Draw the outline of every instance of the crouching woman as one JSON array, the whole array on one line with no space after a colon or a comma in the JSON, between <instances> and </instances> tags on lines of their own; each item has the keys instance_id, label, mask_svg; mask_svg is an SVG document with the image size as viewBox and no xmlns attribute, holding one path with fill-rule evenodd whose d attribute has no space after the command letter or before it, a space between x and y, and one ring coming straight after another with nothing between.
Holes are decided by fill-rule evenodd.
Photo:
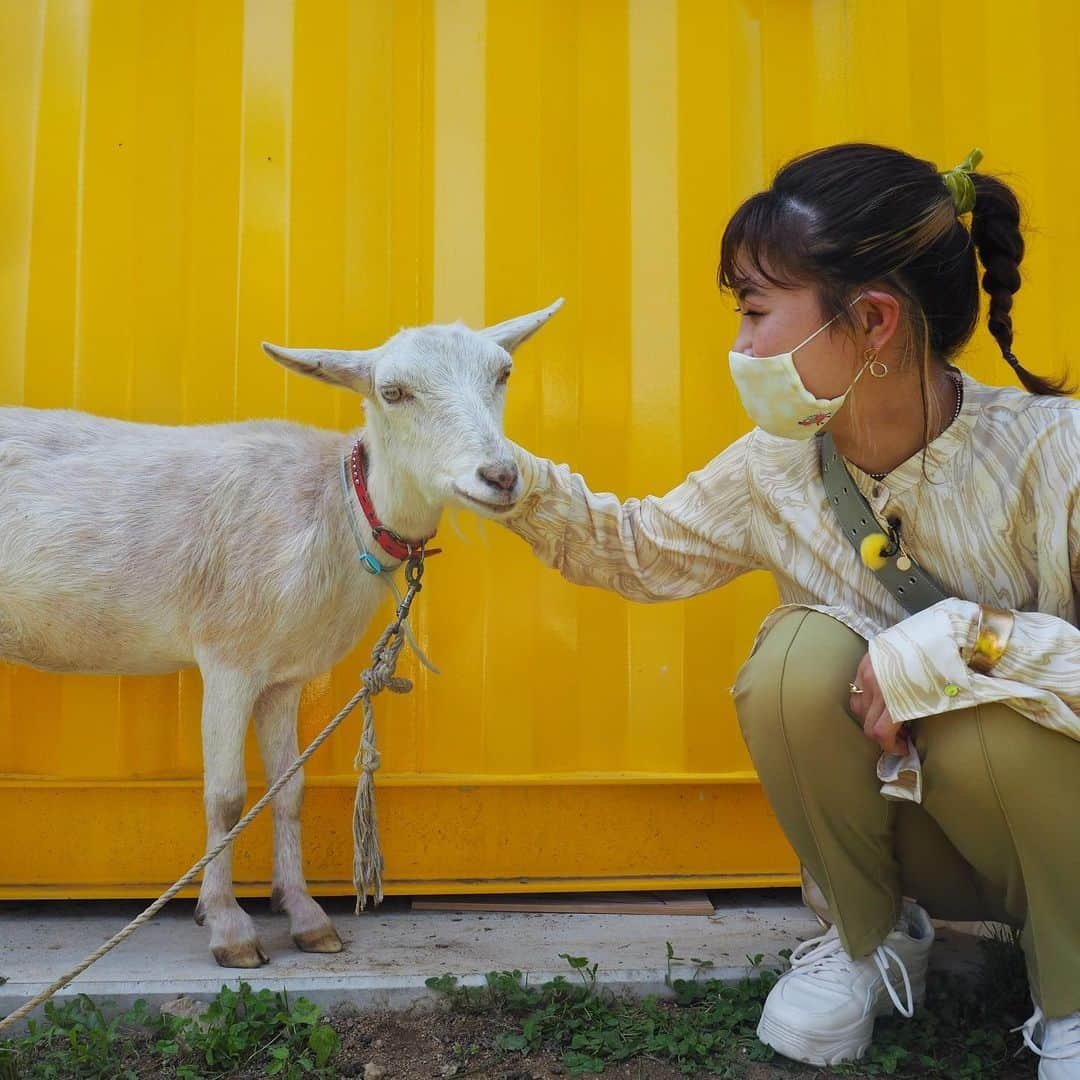
<instances>
[{"instance_id":1,"label":"crouching woman","mask_svg":"<svg viewBox=\"0 0 1080 1080\"><path fill-rule=\"evenodd\" d=\"M718 279L738 300L742 319L729 361L737 390L756 427L665 496L627 500L593 492L567 468L518 450L525 494L506 524L571 581L608 588L637 601L671 600L711 590L754 568L774 574L783 604L767 618L733 691L743 734L776 817L827 905L828 933L799 947L765 1004L758 1035L781 1054L816 1065L860 1057L870 1042L876 1017L895 1008L910 1017L923 996L935 918L1005 920L1021 928L1035 1008L1024 1038L1041 1056L1041 1080L1080 1079L1080 864L1073 839L1080 814L1080 636L1080 406L1061 385L1030 373L1013 354L1010 311L1023 249L1017 199L1004 182L976 171L977 155L948 173L898 150L851 143L806 154L780 169L770 188L743 203L725 230ZM979 321L979 257L990 330L1024 390L980 384L955 363Z\"/></svg>"}]
</instances>

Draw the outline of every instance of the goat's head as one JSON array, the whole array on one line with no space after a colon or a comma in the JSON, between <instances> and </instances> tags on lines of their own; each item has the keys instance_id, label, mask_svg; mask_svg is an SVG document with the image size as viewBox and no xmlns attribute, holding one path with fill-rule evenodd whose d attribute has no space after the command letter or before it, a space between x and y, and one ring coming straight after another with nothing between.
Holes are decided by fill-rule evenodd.
<instances>
[{"instance_id":1,"label":"goat's head","mask_svg":"<svg viewBox=\"0 0 1080 1080\"><path fill-rule=\"evenodd\" d=\"M562 305L561 299L543 309L476 332L459 323L403 329L378 348L363 351L284 348L263 342L266 353L289 369L353 390L363 395L371 443L398 481L413 486L429 503L456 503L482 512L501 513L513 507L520 494L520 479L503 427L503 412L513 350L538 331Z\"/></svg>"}]
</instances>

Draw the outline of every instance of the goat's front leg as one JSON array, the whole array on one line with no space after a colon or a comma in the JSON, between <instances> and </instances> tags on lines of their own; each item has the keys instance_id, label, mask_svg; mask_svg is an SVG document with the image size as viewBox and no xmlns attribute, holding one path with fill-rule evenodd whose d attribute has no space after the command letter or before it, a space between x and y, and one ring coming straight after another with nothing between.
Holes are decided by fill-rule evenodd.
<instances>
[{"instance_id":1,"label":"goat's front leg","mask_svg":"<svg viewBox=\"0 0 1080 1080\"><path fill-rule=\"evenodd\" d=\"M273 808L274 851L271 910L285 910L289 916L291 935L296 945L304 951L326 953L341 952L342 943L330 920L318 903L311 897L303 874L300 817L304 786L303 770L301 768L275 797ZM297 738L297 711L302 685L282 684L266 689L257 701L254 712L256 730L269 786L282 775L299 754Z\"/></svg>"},{"instance_id":2,"label":"goat's front leg","mask_svg":"<svg viewBox=\"0 0 1080 1080\"><path fill-rule=\"evenodd\" d=\"M209 851L233 827L242 815L246 793L244 758L245 733L257 691L242 673L202 661L200 665L203 679L202 732L204 768L204 791ZM235 900L232 876L232 848L230 844L205 869L195 916L199 924L208 923L211 931L211 952L220 966L256 968L269 959L259 942L254 922Z\"/></svg>"}]
</instances>

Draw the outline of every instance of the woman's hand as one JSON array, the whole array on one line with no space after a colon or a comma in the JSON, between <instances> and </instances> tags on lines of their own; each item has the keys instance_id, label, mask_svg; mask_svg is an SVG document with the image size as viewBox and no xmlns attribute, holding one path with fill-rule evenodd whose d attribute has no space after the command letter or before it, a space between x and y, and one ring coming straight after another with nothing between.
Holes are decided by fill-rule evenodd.
<instances>
[{"instance_id":1,"label":"woman's hand","mask_svg":"<svg viewBox=\"0 0 1080 1080\"><path fill-rule=\"evenodd\" d=\"M905 727L894 722L887 707L868 652L860 662L853 681L853 686L860 688L862 693L852 692L850 698L850 711L862 721L864 734L879 744L885 752L902 756L908 752L907 732Z\"/></svg>"}]
</instances>

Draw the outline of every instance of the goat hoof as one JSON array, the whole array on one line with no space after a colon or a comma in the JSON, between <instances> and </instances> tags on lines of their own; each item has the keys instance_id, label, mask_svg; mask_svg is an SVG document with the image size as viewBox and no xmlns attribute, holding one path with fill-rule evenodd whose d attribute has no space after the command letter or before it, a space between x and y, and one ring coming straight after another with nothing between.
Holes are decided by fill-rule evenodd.
<instances>
[{"instance_id":1,"label":"goat hoof","mask_svg":"<svg viewBox=\"0 0 1080 1080\"><path fill-rule=\"evenodd\" d=\"M293 935L293 941L299 949L306 952L321 953L337 953L343 950L343 946L340 938L332 926L325 926Z\"/></svg>"},{"instance_id":2,"label":"goat hoof","mask_svg":"<svg viewBox=\"0 0 1080 1080\"><path fill-rule=\"evenodd\" d=\"M218 965L223 967L246 968L258 968L269 961L269 957L262 948L257 939L236 945L220 946L212 948L212 953Z\"/></svg>"}]
</instances>

